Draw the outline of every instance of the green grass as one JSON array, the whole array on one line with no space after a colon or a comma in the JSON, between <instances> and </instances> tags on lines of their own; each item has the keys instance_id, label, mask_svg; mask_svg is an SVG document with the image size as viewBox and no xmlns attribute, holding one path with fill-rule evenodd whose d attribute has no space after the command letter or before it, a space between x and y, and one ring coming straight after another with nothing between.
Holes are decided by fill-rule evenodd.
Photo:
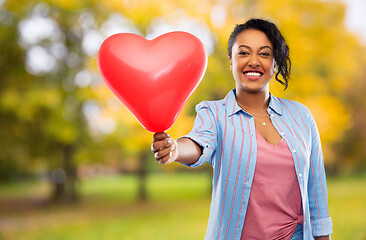
<instances>
[{"instance_id":1,"label":"green grass","mask_svg":"<svg viewBox=\"0 0 366 240\"><path fill-rule=\"evenodd\" d=\"M203 197L207 197L210 193L211 189L210 184L211 179L208 174L183 173L178 174L172 173L167 173L165 174L152 174L148 176L146 180L148 196L149 200L154 201L185 200L193 199ZM134 174L121 177L104 177L91 179L81 185L81 191L83 195L99 197L105 200L114 201L112 200L132 202L137 198L138 178Z\"/></svg>"},{"instance_id":2,"label":"green grass","mask_svg":"<svg viewBox=\"0 0 366 240\"><path fill-rule=\"evenodd\" d=\"M347 240L349 239L366 240L366 175L353 177L346 177L335 179L328 179L329 209L333 222L333 229L334 233L331 238L336 239Z\"/></svg>"},{"instance_id":3,"label":"green grass","mask_svg":"<svg viewBox=\"0 0 366 240\"><path fill-rule=\"evenodd\" d=\"M40 199L46 197L50 190L48 184L37 182L17 183L4 185L0 185L0 240L72 240L76 239L99 240L141 239L200 240L204 238L209 213L210 195L210 177L206 174L194 172L188 173L153 174L148 176L147 185L149 201L145 203L135 202L137 194L138 179L133 175L102 177L81 181L78 187L83 196L83 200L75 206L50 206L40 204ZM344 240L366 240L366 190L366 175L356 177L346 177L328 180L329 207L334 226L334 233L331 239Z\"/></svg>"}]
</instances>

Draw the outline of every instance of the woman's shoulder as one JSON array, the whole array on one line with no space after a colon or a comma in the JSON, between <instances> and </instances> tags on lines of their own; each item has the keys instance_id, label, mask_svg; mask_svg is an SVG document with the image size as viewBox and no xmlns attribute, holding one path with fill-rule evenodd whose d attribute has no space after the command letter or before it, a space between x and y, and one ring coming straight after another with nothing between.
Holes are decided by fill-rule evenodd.
<instances>
[{"instance_id":1,"label":"woman's shoulder","mask_svg":"<svg viewBox=\"0 0 366 240\"><path fill-rule=\"evenodd\" d=\"M213 112L221 111L219 110L224 107L224 99L220 99L222 100L215 100L207 101L203 101L196 105L195 110L196 108L196 112L197 112L203 109L208 109Z\"/></svg>"},{"instance_id":2,"label":"woman's shoulder","mask_svg":"<svg viewBox=\"0 0 366 240\"><path fill-rule=\"evenodd\" d=\"M226 96L222 99L219 100L203 101L196 105L196 110L197 112L202 109L208 108L209 109L213 112L217 112L226 111L226 108L229 106L233 106L234 103L236 103L235 94L235 89L229 91Z\"/></svg>"},{"instance_id":3,"label":"woman's shoulder","mask_svg":"<svg viewBox=\"0 0 366 240\"><path fill-rule=\"evenodd\" d=\"M281 106L281 109L286 112L293 114L293 113L297 113L303 116L309 116L310 113L311 115L309 108L305 105L302 103L298 101L283 98L273 97L276 98Z\"/></svg>"}]
</instances>

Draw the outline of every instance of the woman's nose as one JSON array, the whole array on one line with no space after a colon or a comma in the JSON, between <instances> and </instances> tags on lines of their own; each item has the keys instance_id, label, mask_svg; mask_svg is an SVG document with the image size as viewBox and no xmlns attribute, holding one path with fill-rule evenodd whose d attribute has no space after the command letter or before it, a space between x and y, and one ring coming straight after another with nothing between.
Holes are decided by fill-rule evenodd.
<instances>
[{"instance_id":1,"label":"woman's nose","mask_svg":"<svg viewBox=\"0 0 366 240\"><path fill-rule=\"evenodd\" d=\"M248 65L255 68L255 67L259 67L260 65L259 58L258 60L257 56L251 56L249 60Z\"/></svg>"}]
</instances>

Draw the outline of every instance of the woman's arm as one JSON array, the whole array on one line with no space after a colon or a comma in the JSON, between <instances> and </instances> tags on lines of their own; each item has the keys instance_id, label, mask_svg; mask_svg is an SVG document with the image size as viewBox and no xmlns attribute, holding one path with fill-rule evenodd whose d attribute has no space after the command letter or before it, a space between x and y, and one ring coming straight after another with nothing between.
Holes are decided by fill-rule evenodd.
<instances>
[{"instance_id":1,"label":"woman's arm","mask_svg":"<svg viewBox=\"0 0 366 240\"><path fill-rule=\"evenodd\" d=\"M155 159L161 164L169 164L175 161L186 164L191 164L197 161L202 154L202 148L196 143L192 140L188 138L182 138L177 141L171 138L169 134L165 133L155 133L151 149L154 154Z\"/></svg>"},{"instance_id":2,"label":"woman's arm","mask_svg":"<svg viewBox=\"0 0 366 240\"><path fill-rule=\"evenodd\" d=\"M328 202L327 187L323 156L319 132L317 126L313 117L308 110L308 118L310 122L311 149L309 169L308 186L308 194L310 213L313 235L324 238L317 238L320 239L330 239L326 236L329 236L332 232L332 223L331 219L329 215Z\"/></svg>"}]
</instances>

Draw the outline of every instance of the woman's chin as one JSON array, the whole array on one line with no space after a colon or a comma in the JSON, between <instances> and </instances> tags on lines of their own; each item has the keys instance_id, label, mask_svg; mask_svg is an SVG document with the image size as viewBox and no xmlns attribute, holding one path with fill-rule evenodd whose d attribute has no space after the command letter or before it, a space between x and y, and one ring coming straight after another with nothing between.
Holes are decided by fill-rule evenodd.
<instances>
[{"instance_id":1,"label":"woman's chin","mask_svg":"<svg viewBox=\"0 0 366 240\"><path fill-rule=\"evenodd\" d=\"M252 83L246 84L244 86L244 84L238 87L237 85L237 89L238 88L242 91L250 93L259 93L265 91L269 89L269 84L259 84L257 81L256 83Z\"/></svg>"}]
</instances>

